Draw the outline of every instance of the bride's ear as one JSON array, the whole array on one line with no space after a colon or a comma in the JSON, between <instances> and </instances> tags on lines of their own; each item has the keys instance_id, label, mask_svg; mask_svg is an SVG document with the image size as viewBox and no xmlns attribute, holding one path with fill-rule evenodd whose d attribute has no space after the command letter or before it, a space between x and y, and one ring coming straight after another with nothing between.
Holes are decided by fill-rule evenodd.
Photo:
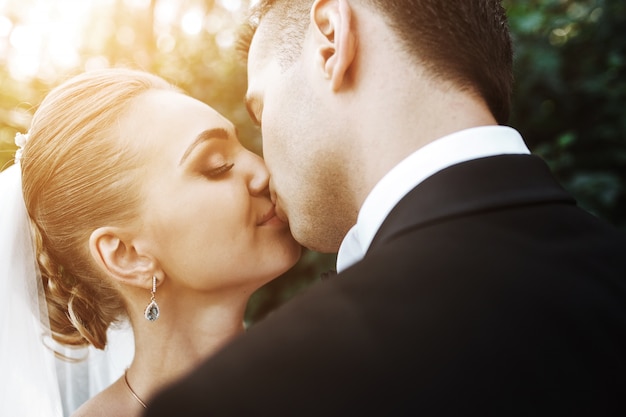
<instances>
[{"instance_id":1,"label":"bride's ear","mask_svg":"<svg viewBox=\"0 0 626 417\"><path fill-rule=\"evenodd\" d=\"M89 240L89 248L92 256L98 265L110 275L114 279L122 284L146 288L151 287L151 278L155 271L156 263L154 258L148 254L138 249L132 238L132 235L120 227L101 227L93 231Z\"/></svg>"}]
</instances>

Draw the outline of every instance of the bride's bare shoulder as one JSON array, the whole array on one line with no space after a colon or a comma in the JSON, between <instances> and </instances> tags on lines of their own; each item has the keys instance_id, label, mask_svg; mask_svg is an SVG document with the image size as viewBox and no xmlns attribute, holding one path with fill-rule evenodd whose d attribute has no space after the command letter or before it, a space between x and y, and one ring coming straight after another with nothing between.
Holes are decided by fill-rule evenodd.
<instances>
[{"instance_id":1,"label":"bride's bare shoulder","mask_svg":"<svg viewBox=\"0 0 626 417\"><path fill-rule=\"evenodd\" d=\"M123 417L141 416L143 409L129 393L121 380L119 380L86 402L73 413L71 417Z\"/></svg>"}]
</instances>

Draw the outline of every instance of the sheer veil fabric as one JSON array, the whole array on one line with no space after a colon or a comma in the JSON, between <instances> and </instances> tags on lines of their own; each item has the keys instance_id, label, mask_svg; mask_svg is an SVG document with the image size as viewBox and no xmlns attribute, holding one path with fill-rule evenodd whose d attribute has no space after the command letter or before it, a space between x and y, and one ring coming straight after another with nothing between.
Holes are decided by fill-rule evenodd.
<instances>
[{"instance_id":1,"label":"sheer veil fabric","mask_svg":"<svg viewBox=\"0 0 626 417\"><path fill-rule=\"evenodd\" d=\"M56 345L51 338L46 304L30 231L30 225L22 194L20 165L14 164L0 173L0 365L3 381L0 385L0 416L38 417L54 417L67 416L85 401L119 378L132 359L134 347L130 325L109 330L110 343L105 351L99 351L93 348L69 349ZM81 360L69 361L55 358L54 350L68 357Z\"/></svg>"}]
</instances>

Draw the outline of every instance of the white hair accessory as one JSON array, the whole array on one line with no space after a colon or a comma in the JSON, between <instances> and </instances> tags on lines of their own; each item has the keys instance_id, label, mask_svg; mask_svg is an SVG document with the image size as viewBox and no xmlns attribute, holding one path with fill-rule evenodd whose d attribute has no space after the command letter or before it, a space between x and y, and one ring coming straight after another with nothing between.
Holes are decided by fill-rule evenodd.
<instances>
[{"instance_id":1,"label":"white hair accessory","mask_svg":"<svg viewBox=\"0 0 626 417\"><path fill-rule=\"evenodd\" d=\"M21 159L23 149L30 137L30 133L21 133L17 132L15 136L15 144L16 144L18 148L15 155L15 163L18 163Z\"/></svg>"}]
</instances>

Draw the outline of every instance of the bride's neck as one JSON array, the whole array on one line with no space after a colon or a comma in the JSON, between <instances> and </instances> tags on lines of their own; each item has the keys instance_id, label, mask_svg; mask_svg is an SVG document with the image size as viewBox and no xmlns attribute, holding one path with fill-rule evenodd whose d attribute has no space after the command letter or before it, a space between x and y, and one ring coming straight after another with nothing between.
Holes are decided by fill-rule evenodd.
<instances>
[{"instance_id":1,"label":"bride's neck","mask_svg":"<svg viewBox=\"0 0 626 417\"><path fill-rule=\"evenodd\" d=\"M160 317L154 322L147 321L144 317L133 317L133 329L135 337L135 355L129 370L129 377L133 382L133 389L144 401L159 389L192 369L204 359L215 352L244 331L243 322L246 304L241 302L227 304L202 306L202 307L177 306L174 311L161 307Z\"/></svg>"}]
</instances>

